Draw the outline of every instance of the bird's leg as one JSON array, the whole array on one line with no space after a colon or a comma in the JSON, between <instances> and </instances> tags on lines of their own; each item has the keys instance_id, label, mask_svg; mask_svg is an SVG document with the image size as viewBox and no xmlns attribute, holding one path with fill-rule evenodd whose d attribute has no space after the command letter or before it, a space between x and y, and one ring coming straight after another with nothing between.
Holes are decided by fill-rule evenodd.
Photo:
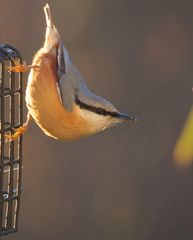
<instances>
[{"instance_id":1,"label":"bird's leg","mask_svg":"<svg viewBox=\"0 0 193 240\"><path fill-rule=\"evenodd\" d=\"M25 61L22 65L18 60L13 59L14 65L16 66L6 66L6 69L10 72L26 72L33 68L37 68L39 66L37 65L26 65L26 63Z\"/></svg>"},{"instance_id":2,"label":"bird's leg","mask_svg":"<svg viewBox=\"0 0 193 240\"><path fill-rule=\"evenodd\" d=\"M27 116L27 120L26 121L23 125L16 129L14 129L14 134L9 134L5 135L5 141L7 142L11 142L17 140L17 138L24 134L27 131L30 121L32 118L29 112L28 112Z\"/></svg>"}]
</instances>

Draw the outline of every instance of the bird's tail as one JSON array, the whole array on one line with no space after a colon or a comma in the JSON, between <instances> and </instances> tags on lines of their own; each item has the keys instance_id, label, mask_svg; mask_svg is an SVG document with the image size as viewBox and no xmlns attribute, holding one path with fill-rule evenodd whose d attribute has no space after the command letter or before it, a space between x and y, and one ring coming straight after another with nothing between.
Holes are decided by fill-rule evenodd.
<instances>
[{"instance_id":1,"label":"bird's tail","mask_svg":"<svg viewBox=\"0 0 193 240\"><path fill-rule=\"evenodd\" d=\"M53 27L54 25L53 26L51 11L49 6L48 3L44 6L44 9L46 20L47 27Z\"/></svg>"},{"instance_id":2,"label":"bird's tail","mask_svg":"<svg viewBox=\"0 0 193 240\"><path fill-rule=\"evenodd\" d=\"M44 46L44 50L47 52L54 50L55 47L59 45L60 41L60 36L54 24L53 24L51 12L50 8L48 4L47 3L44 7L45 16L46 20L46 26L47 24L45 39Z\"/></svg>"}]
</instances>

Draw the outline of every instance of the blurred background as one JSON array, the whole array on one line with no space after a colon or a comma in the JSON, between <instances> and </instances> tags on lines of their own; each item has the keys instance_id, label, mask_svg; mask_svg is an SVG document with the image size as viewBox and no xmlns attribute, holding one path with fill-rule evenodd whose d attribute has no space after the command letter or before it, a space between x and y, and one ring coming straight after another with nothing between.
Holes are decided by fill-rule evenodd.
<instances>
[{"instance_id":1,"label":"blurred background","mask_svg":"<svg viewBox=\"0 0 193 240\"><path fill-rule=\"evenodd\" d=\"M22 197L19 232L5 237L8 240L50 240L54 239L81 240L170 240L193 239L193 165L183 166L174 161L173 156L174 147L183 125L191 108L193 100L192 88L193 84L193 2L188 0L145 0L46 0L50 5L55 23L74 62L86 80L90 88L96 93L109 99L120 111L134 115L140 120L135 126L122 125L91 137L72 142L60 142L45 136L34 122L24 137L23 165L24 163L23 180L24 189ZM31 63L33 55L43 44L45 29L45 22L43 8L46 1L42 0L0 0L0 43L10 43L19 49L27 63ZM28 79L26 73L25 86Z\"/></svg>"}]
</instances>

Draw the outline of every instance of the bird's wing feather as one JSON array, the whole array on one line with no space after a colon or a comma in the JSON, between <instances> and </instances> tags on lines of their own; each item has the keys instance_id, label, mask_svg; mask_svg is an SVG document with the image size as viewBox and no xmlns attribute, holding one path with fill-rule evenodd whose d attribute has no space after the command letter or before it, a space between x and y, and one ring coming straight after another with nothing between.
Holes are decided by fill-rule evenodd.
<instances>
[{"instance_id":1,"label":"bird's wing feather","mask_svg":"<svg viewBox=\"0 0 193 240\"><path fill-rule=\"evenodd\" d=\"M68 111L72 111L72 110L74 99L73 83L71 77L71 72L70 70L72 63L66 49L62 43L60 43L58 48L57 57L58 73L57 71L58 79L58 84L59 92L62 102L64 106Z\"/></svg>"},{"instance_id":2,"label":"bird's wing feather","mask_svg":"<svg viewBox=\"0 0 193 240\"><path fill-rule=\"evenodd\" d=\"M80 102L81 102L90 106L98 108L104 108L108 111L116 111L116 109L110 102L105 99L94 94L89 90L82 76L78 70L74 65L71 60L67 51L63 44L60 44L58 48L57 60L58 68L58 86L60 94L61 99L64 106L68 111L72 111L73 105L76 101L77 98Z\"/></svg>"}]
</instances>

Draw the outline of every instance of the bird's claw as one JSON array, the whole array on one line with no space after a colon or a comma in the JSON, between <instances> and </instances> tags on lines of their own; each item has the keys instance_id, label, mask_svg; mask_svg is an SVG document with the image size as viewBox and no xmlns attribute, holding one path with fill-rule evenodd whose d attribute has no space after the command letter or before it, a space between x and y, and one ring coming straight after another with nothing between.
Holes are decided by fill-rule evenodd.
<instances>
[{"instance_id":1,"label":"bird's claw","mask_svg":"<svg viewBox=\"0 0 193 240\"><path fill-rule=\"evenodd\" d=\"M15 72L17 73L22 72L26 72L33 68L38 67L37 65L26 65L25 61L22 65L19 61L15 60L14 61L14 65L16 66L6 66L6 69L10 72Z\"/></svg>"},{"instance_id":2,"label":"bird's claw","mask_svg":"<svg viewBox=\"0 0 193 240\"><path fill-rule=\"evenodd\" d=\"M10 72L18 72L16 73L22 72L26 72L27 70L25 65L20 65L16 66L6 66L6 69Z\"/></svg>"},{"instance_id":3,"label":"bird's claw","mask_svg":"<svg viewBox=\"0 0 193 240\"><path fill-rule=\"evenodd\" d=\"M27 126L23 125L24 126L20 126L19 128L13 130L15 131L14 134L7 134L3 137L5 137L5 142L11 142L17 140L18 138L19 137L25 133L27 129Z\"/></svg>"}]
</instances>

